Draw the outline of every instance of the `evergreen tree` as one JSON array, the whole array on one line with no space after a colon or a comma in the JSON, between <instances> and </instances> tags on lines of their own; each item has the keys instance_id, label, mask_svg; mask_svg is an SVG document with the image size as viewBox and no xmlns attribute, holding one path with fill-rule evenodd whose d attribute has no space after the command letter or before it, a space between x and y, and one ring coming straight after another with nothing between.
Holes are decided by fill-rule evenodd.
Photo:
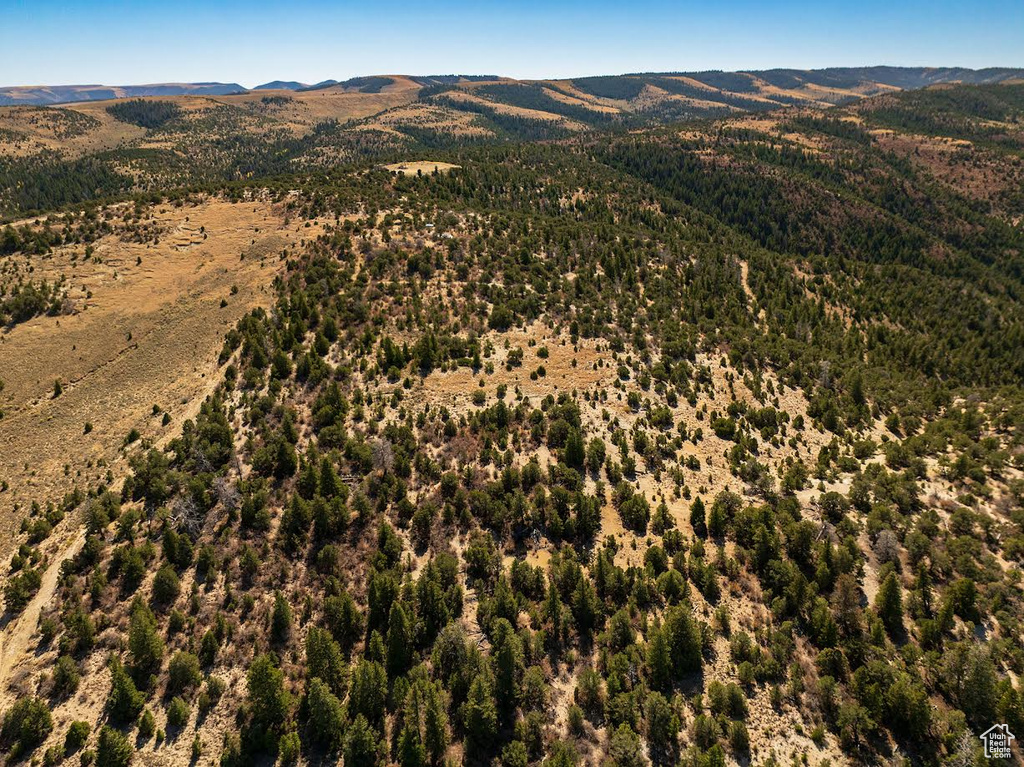
<instances>
[{"instance_id":1,"label":"evergreen tree","mask_svg":"<svg viewBox=\"0 0 1024 767\"><path fill-rule=\"evenodd\" d=\"M388 689L388 681L386 673L382 665L374 661L360 660L356 666L352 678L349 702L349 712L352 717L362 716L370 723L375 726L383 720Z\"/></svg>"},{"instance_id":2,"label":"evergreen tree","mask_svg":"<svg viewBox=\"0 0 1024 767\"><path fill-rule=\"evenodd\" d=\"M695 535L702 538L708 536L708 529L706 521L706 513L704 504L699 495L691 505L690 516L690 522Z\"/></svg>"},{"instance_id":3,"label":"evergreen tree","mask_svg":"<svg viewBox=\"0 0 1024 767\"><path fill-rule=\"evenodd\" d=\"M448 726L448 718L442 695L437 685L430 685L426 706L424 726L425 731L424 742L432 765L436 765L442 762L449 743Z\"/></svg>"},{"instance_id":4,"label":"evergreen tree","mask_svg":"<svg viewBox=\"0 0 1024 767\"><path fill-rule=\"evenodd\" d=\"M95 767L127 767L131 764L134 754L134 748L126 736L112 727L104 726L100 732L95 758Z\"/></svg>"},{"instance_id":5,"label":"evergreen tree","mask_svg":"<svg viewBox=\"0 0 1024 767\"><path fill-rule=\"evenodd\" d=\"M398 749L398 760L401 767L424 767L427 763L427 752L422 740L417 723L407 717L399 736Z\"/></svg>"},{"instance_id":6,"label":"evergreen tree","mask_svg":"<svg viewBox=\"0 0 1024 767\"><path fill-rule=\"evenodd\" d=\"M490 681L485 674L481 673L475 677L470 687L468 697L462 708L462 718L465 726L467 746L475 753L484 753L490 749L497 731L497 709Z\"/></svg>"},{"instance_id":7,"label":"evergreen tree","mask_svg":"<svg viewBox=\"0 0 1024 767\"><path fill-rule=\"evenodd\" d=\"M406 609L401 602L395 602L391 609L388 624L386 665L389 678L393 680L407 671L411 662L413 649L412 622Z\"/></svg>"},{"instance_id":8,"label":"evergreen tree","mask_svg":"<svg viewBox=\"0 0 1024 767\"><path fill-rule=\"evenodd\" d=\"M270 655L264 654L257 657L250 667L247 678L248 698L254 726L264 730L277 730L283 725L287 717L290 704L290 697L284 686L284 674L276 665Z\"/></svg>"},{"instance_id":9,"label":"evergreen tree","mask_svg":"<svg viewBox=\"0 0 1024 767\"><path fill-rule=\"evenodd\" d=\"M376 767L380 760L381 747L377 735L365 717L359 714L349 727L345 735L343 752L345 767Z\"/></svg>"},{"instance_id":10,"label":"evergreen tree","mask_svg":"<svg viewBox=\"0 0 1024 767\"><path fill-rule=\"evenodd\" d=\"M666 614L664 626L673 672L677 678L688 673L699 671L702 665L701 651L702 645L699 628L688 605L679 605L669 610Z\"/></svg>"},{"instance_id":11,"label":"evergreen tree","mask_svg":"<svg viewBox=\"0 0 1024 767\"><path fill-rule=\"evenodd\" d=\"M880 586L875 601L875 609L889 634L894 636L903 631L903 613L901 589L898 577L895 572L890 572Z\"/></svg>"},{"instance_id":12,"label":"evergreen tree","mask_svg":"<svg viewBox=\"0 0 1024 767\"><path fill-rule=\"evenodd\" d=\"M671 688L673 673L672 660L669 645L664 631L661 627L656 625L650 629L647 646L647 663L651 687L656 690L667 691Z\"/></svg>"},{"instance_id":13,"label":"evergreen tree","mask_svg":"<svg viewBox=\"0 0 1024 767\"><path fill-rule=\"evenodd\" d=\"M106 703L106 710L113 723L121 725L129 724L134 721L142 710L144 703L144 696L139 691L131 677L118 659L113 658L110 665L111 669L111 688Z\"/></svg>"},{"instance_id":14,"label":"evergreen tree","mask_svg":"<svg viewBox=\"0 0 1024 767\"><path fill-rule=\"evenodd\" d=\"M577 631L583 640L589 640L591 633L598 627L601 607L593 586L587 578L582 577L573 593L572 609Z\"/></svg>"},{"instance_id":15,"label":"evergreen tree","mask_svg":"<svg viewBox=\"0 0 1024 767\"><path fill-rule=\"evenodd\" d=\"M570 429L567 437L565 449L565 463L572 468L579 470L583 470L586 459L586 453L582 434L576 429Z\"/></svg>"},{"instance_id":16,"label":"evergreen tree","mask_svg":"<svg viewBox=\"0 0 1024 767\"><path fill-rule=\"evenodd\" d=\"M13 747L12 762L19 757L25 757L46 740L53 728L52 716L46 702L34 696L20 697L12 708L5 713L0 728L0 747Z\"/></svg>"},{"instance_id":17,"label":"evergreen tree","mask_svg":"<svg viewBox=\"0 0 1024 767\"><path fill-rule=\"evenodd\" d=\"M609 745L609 755L617 767L645 767L646 763L641 745L639 735L626 723L622 723L612 734Z\"/></svg>"},{"instance_id":18,"label":"evergreen tree","mask_svg":"<svg viewBox=\"0 0 1024 767\"><path fill-rule=\"evenodd\" d=\"M133 604L129 628L128 646L131 659L130 664L134 678L141 685L148 686L150 675L159 672L164 650L164 643L158 632L155 616L146 604L140 599L136 599Z\"/></svg>"},{"instance_id":19,"label":"evergreen tree","mask_svg":"<svg viewBox=\"0 0 1024 767\"><path fill-rule=\"evenodd\" d=\"M525 670L522 642L506 618L497 619L494 632L493 659L495 684L494 689L498 703L502 710L508 712L515 708L519 698L521 681Z\"/></svg>"},{"instance_id":20,"label":"evergreen tree","mask_svg":"<svg viewBox=\"0 0 1024 767\"><path fill-rule=\"evenodd\" d=\"M679 718L666 698L660 692L653 692L648 695L645 705L645 720L647 724L647 739L652 762L659 765L666 764L674 764L674 758L677 740L681 726Z\"/></svg>"},{"instance_id":21,"label":"evergreen tree","mask_svg":"<svg viewBox=\"0 0 1024 767\"><path fill-rule=\"evenodd\" d=\"M290 635L292 623L292 618L291 607L281 591L275 592L274 603L271 618L271 634L273 641L280 644L286 642Z\"/></svg>"},{"instance_id":22,"label":"evergreen tree","mask_svg":"<svg viewBox=\"0 0 1024 767\"><path fill-rule=\"evenodd\" d=\"M314 626L308 630L305 644L307 665L307 675L310 679L318 678L326 684L333 694L340 698L344 697L346 690L346 671L340 648L327 631Z\"/></svg>"},{"instance_id":23,"label":"evergreen tree","mask_svg":"<svg viewBox=\"0 0 1024 767\"><path fill-rule=\"evenodd\" d=\"M306 704L312 736L319 743L332 750L340 746L345 730L345 720L344 707L338 697L331 692L327 685L315 676L310 680L307 690Z\"/></svg>"}]
</instances>

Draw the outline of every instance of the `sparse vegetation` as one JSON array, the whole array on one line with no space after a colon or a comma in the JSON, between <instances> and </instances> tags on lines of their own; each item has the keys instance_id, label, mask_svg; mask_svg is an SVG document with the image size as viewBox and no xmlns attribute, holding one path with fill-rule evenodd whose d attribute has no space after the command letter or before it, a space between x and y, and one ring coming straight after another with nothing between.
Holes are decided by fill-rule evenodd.
<instances>
[{"instance_id":1,"label":"sparse vegetation","mask_svg":"<svg viewBox=\"0 0 1024 767\"><path fill-rule=\"evenodd\" d=\"M245 237L206 300L217 312L244 304L210 352L211 366L189 365L202 397L147 387L124 420L104 414L89 440L60 446L69 493L26 502L3 592L12 627L32 618L20 655L39 651L17 683L29 691L4 711L0 743L16 759L81 752L99 764L128 764L136 748L226 764L342 758L346 764L543 763L712 764L765 758L770 743L785 744L777 759L945 762L991 721L1022 731L1024 503L1021 231L995 211L945 187L831 114L794 117L779 131L720 123L602 133L566 142L570 129L501 111L500 104L536 109L558 100L538 85L483 86L479 115L503 132L496 146L451 142L445 173L392 173L371 150L353 167L306 175L291 164L337 139L338 133L278 141L286 159L247 158L246 136L225 155L208 156L205 195L98 208L95 220L126 228L138 211L177 203L187 248L220 230L197 221L212 199L237 200L232 216L255 210L251 232L275 214L298 234L263 252ZM71 215L14 230L9 257L18 262L79 245L95 224ZM628 77L572 81L580 90L605 99L634 99L648 81ZM91 384L80 374L48 391L49 374L36 400L63 407ZM701 82L741 93L757 86L752 76L703 73ZM261 276L268 299L247 304L246 266ZM95 439L110 442L110 461L80 457ZM118 326L118 353L148 335ZM967 97L942 101L974 127ZM369 96L394 82L348 82ZM430 102L469 104L447 92L426 95ZM73 438L93 429L75 409ZM160 123L171 134L187 119L177 114Z\"/></svg>"}]
</instances>

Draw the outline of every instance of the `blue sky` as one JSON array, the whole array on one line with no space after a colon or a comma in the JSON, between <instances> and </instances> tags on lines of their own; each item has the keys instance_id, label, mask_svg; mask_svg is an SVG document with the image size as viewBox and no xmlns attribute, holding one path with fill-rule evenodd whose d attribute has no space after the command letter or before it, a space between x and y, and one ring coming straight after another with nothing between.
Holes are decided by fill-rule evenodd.
<instances>
[{"instance_id":1,"label":"blue sky","mask_svg":"<svg viewBox=\"0 0 1024 767\"><path fill-rule=\"evenodd\" d=\"M275 78L310 82L371 74L484 73L533 78L648 71L843 66L882 64L916 66L1024 66L1024 0L867 0L842 2L801 0L717 2L582 1L518 2L323 2L319 0L228 2L167 2L0 0L0 85L96 83L113 84L209 80L238 82L249 87Z\"/></svg>"}]
</instances>

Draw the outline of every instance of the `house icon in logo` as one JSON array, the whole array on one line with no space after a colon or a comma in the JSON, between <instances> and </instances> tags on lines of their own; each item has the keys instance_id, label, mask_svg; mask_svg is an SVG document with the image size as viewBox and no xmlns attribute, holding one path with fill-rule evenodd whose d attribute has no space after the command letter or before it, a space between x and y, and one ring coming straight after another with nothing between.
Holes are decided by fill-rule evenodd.
<instances>
[{"instance_id":1,"label":"house icon in logo","mask_svg":"<svg viewBox=\"0 0 1024 767\"><path fill-rule=\"evenodd\" d=\"M1006 724L998 724L991 727L978 737L984 742L985 757L989 759L1011 759L1011 743L1015 738Z\"/></svg>"}]
</instances>

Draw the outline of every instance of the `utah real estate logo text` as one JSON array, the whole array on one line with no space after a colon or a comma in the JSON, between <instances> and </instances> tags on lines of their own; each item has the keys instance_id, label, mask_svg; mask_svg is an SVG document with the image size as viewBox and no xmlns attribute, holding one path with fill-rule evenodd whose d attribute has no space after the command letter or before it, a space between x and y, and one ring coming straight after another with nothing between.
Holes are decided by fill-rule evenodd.
<instances>
[{"instance_id":1,"label":"utah real estate logo text","mask_svg":"<svg viewBox=\"0 0 1024 767\"><path fill-rule=\"evenodd\" d=\"M985 757L989 759L1009 759L1011 755L1011 741L1016 738L1010 731L1006 724L998 724L991 727L979 736L984 744Z\"/></svg>"}]
</instances>

